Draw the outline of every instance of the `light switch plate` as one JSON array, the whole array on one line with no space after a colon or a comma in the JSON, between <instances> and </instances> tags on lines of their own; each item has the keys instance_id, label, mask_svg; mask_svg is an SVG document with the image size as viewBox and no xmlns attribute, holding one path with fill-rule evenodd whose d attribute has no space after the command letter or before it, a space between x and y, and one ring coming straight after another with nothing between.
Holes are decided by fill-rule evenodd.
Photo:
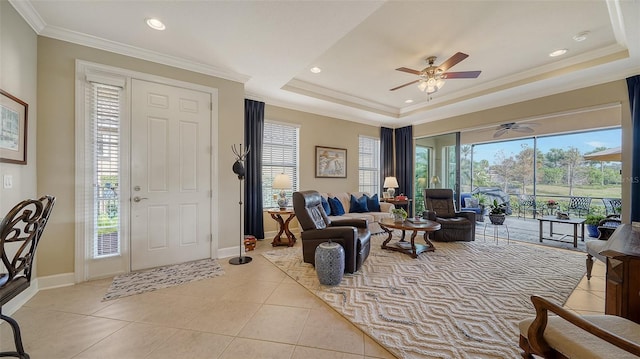
<instances>
[{"instance_id":1,"label":"light switch plate","mask_svg":"<svg viewBox=\"0 0 640 359\"><path fill-rule=\"evenodd\" d=\"M3 186L5 189L9 189L12 188L12 175L4 175L3 178Z\"/></svg>"}]
</instances>

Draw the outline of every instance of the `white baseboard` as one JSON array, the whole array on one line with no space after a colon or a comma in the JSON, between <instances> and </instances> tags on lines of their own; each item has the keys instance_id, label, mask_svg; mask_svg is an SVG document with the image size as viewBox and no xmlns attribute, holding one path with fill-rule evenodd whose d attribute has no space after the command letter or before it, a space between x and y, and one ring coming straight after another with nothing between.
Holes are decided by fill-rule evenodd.
<instances>
[{"instance_id":1,"label":"white baseboard","mask_svg":"<svg viewBox=\"0 0 640 359\"><path fill-rule=\"evenodd\" d=\"M70 286L75 284L73 273L66 273L57 275L36 278L32 280L29 288L28 288L2 307L2 310L5 315L11 315L19 309L41 290L61 287Z\"/></svg>"}]
</instances>

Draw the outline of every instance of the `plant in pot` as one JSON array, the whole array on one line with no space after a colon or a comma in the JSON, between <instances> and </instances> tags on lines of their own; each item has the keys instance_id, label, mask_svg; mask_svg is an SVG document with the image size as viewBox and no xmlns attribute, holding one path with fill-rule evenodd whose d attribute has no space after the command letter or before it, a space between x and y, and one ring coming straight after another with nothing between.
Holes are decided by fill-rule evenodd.
<instances>
[{"instance_id":1,"label":"plant in pot","mask_svg":"<svg viewBox=\"0 0 640 359\"><path fill-rule=\"evenodd\" d=\"M588 233L590 237L598 238L600 234L599 233L598 226L601 220L607 218L603 215L599 214L590 214L586 216L585 222L584 222L587 228Z\"/></svg>"},{"instance_id":2,"label":"plant in pot","mask_svg":"<svg viewBox=\"0 0 640 359\"><path fill-rule=\"evenodd\" d=\"M396 208L392 210L393 217L395 222L402 222L406 219L408 215L404 208Z\"/></svg>"},{"instance_id":3,"label":"plant in pot","mask_svg":"<svg viewBox=\"0 0 640 359\"><path fill-rule=\"evenodd\" d=\"M506 203L498 203L495 198L490 205L489 217L492 224L502 225L504 223L506 214Z\"/></svg>"}]
</instances>

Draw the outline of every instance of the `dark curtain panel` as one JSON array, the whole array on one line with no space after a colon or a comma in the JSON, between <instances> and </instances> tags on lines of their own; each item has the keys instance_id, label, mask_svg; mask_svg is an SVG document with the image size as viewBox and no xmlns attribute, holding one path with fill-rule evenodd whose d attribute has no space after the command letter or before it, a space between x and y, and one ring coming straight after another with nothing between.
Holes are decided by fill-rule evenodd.
<instances>
[{"instance_id":1,"label":"dark curtain panel","mask_svg":"<svg viewBox=\"0 0 640 359\"><path fill-rule=\"evenodd\" d=\"M384 182L384 177L395 176L395 173L393 163L393 129L384 127L381 127L380 141L381 153L381 177L380 181L381 187ZM380 194L385 189L379 188Z\"/></svg>"},{"instance_id":2,"label":"dark curtain panel","mask_svg":"<svg viewBox=\"0 0 640 359\"><path fill-rule=\"evenodd\" d=\"M408 126L401 128L395 129L395 150L396 176L399 186L396 193L403 193L411 198L413 193L413 143L412 126Z\"/></svg>"},{"instance_id":3,"label":"dark curtain panel","mask_svg":"<svg viewBox=\"0 0 640 359\"><path fill-rule=\"evenodd\" d=\"M262 159L264 119L264 111L265 103L251 100L245 99L245 143L250 149L245 161L245 168L246 172L245 177L244 216L245 214L244 231L246 235L252 235L260 239L264 239L263 211L262 190L262 167L261 163Z\"/></svg>"},{"instance_id":4,"label":"dark curtain panel","mask_svg":"<svg viewBox=\"0 0 640 359\"><path fill-rule=\"evenodd\" d=\"M629 95L631 113L632 129L632 155L631 162L632 166L631 171L631 212L630 217L631 221L640 221L640 74L632 77L627 78L627 82Z\"/></svg>"}]
</instances>

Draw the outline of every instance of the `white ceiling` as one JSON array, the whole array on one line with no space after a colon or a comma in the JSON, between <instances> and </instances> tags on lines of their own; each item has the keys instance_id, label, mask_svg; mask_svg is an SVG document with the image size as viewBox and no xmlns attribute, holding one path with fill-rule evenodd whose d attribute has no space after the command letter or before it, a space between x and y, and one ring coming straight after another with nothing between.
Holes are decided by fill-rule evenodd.
<instances>
[{"instance_id":1,"label":"white ceiling","mask_svg":"<svg viewBox=\"0 0 640 359\"><path fill-rule=\"evenodd\" d=\"M169 0L165 1L9 0L38 34L191 70L244 83L248 97L276 105L364 123L394 127L421 123L625 78L640 73L640 0L531 1L527 0L493 1L202 1ZM418 70L427 66L425 57L437 55L436 66L459 51L469 54L468 58L453 67L450 71L482 70L478 79L451 79L429 99L413 85L391 92L391 88L416 79L414 75L394 70L402 66ZM160 18L168 26L165 31L156 31L146 27L145 18ZM552 58L547 55L560 47L570 50L565 56ZM571 38L581 31L590 31L587 41L577 42ZM308 71L313 65L324 69L319 75Z\"/></svg>"}]
</instances>

